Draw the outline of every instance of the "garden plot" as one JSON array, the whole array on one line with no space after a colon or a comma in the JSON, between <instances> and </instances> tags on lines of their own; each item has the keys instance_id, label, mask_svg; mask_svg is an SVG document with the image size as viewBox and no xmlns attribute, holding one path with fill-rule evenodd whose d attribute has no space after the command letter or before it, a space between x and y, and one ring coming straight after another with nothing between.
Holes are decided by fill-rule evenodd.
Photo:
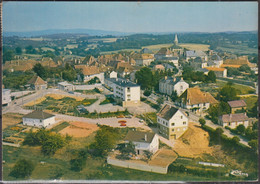
<instances>
[{"instance_id":1,"label":"garden plot","mask_svg":"<svg viewBox=\"0 0 260 184\"><path fill-rule=\"evenodd\" d=\"M46 95L40 102L35 105L26 104L25 106L30 109L35 109L33 108L40 109L44 109L49 110L52 112L60 113L61 114L74 115L78 116L80 112L77 110L77 106L81 105L86 106L88 106L94 103L97 99L92 99L78 98L80 97L74 98L63 95Z\"/></svg>"},{"instance_id":2,"label":"garden plot","mask_svg":"<svg viewBox=\"0 0 260 184\"><path fill-rule=\"evenodd\" d=\"M92 124L81 122L70 122L68 126L60 131L58 132L61 134L66 135L66 134L70 136L77 137L87 137L92 133L97 130L98 130L98 126L94 124Z\"/></svg>"}]
</instances>

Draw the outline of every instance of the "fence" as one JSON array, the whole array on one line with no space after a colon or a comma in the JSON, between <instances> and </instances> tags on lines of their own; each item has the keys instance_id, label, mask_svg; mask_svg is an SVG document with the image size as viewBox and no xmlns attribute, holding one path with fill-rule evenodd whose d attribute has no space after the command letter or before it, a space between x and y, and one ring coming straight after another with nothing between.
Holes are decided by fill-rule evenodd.
<instances>
[{"instance_id":1,"label":"fence","mask_svg":"<svg viewBox=\"0 0 260 184\"><path fill-rule=\"evenodd\" d=\"M127 161L123 161L116 159L114 159L110 157L107 158L107 163L115 166L127 168L139 170L151 172L163 174L167 174L168 167L166 167L152 166L147 164L135 163Z\"/></svg>"}]
</instances>

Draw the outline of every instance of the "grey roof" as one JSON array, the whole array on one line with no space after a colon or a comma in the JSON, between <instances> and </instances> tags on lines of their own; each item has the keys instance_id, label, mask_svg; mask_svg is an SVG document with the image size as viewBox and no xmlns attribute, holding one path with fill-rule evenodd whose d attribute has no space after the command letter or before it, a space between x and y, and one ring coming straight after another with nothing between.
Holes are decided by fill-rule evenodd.
<instances>
[{"instance_id":1,"label":"grey roof","mask_svg":"<svg viewBox=\"0 0 260 184\"><path fill-rule=\"evenodd\" d=\"M200 68L195 71L204 72L202 73L207 72L209 71L209 70L205 68Z\"/></svg>"},{"instance_id":2,"label":"grey roof","mask_svg":"<svg viewBox=\"0 0 260 184\"><path fill-rule=\"evenodd\" d=\"M163 107L162 108L157 115L162 118L168 120L170 120L174 114L178 111L178 109L167 104Z\"/></svg>"},{"instance_id":3,"label":"grey roof","mask_svg":"<svg viewBox=\"0 0 260 184\"><path fill-rule=\"evenodd\" d=\"M139 86L139 85L132 82L131 81L119 78L109 78L105 80L109 80L109 81L114 83L120 86L125 87L135 87Z\"/></svg>"},{"instance_id":4,"label":"grey roof","mask_svg":"<svg viewBox=\"0 0 260 184\"><path fill-rule=\"evenodd\" d=\"M202 51L192 50L190 51L186 51L186 56L189 57L194 57L207 56L205 55L207 54Z\"/></svg>"},{"instance_id":5,"label":"grey roof","mask_svg":"<svg viewBox=\"0 0 260 184\"><path fill-rule=\"evenodd\" d=\"M40 119L45 119L55 116L55 115L44 112L40 110L36 110L22 117L25 118Z\"/></svg>"},{"instance_id":6,"label":"grey roof","mask_svg":"<svg viewBox=\"0 0 260 184\"><path fill-rule=\"evenodd\" d=\"M228 122L234 122L241 121L245 121L249 119L247 115L244 113L239 113L235 114L226 114L221 116L222 121L227 123Z\"/></svg>"},{"instance_id":7,"label":"grey roof","mask_svg":"<svg viewBox=\"0 0 260 184\"><path fill-rule=\"evenodd\" d=\"M125 138L123 139L126 141L140 142L151 143L155 135L155 133L151 132L147 132L135 131L129 130ZM145 139L146 136L146 141Z\"/></svg>"},{"instance_id":8,"label":"grey roof","mask_svg":"<svg viewBox=\"0 0 260 184\"><path fill-rule=\"evenodd\" d=\"M177 78L169 77L167 77L167 79L162 79L161 78L160 83L167 83L173 85L177 84L179 82L186 82L182 79L184 78L181 78L177 77L179 78L175 77ZM175 82L174 80L175 79Z\"/></svg>"}]
</instances>

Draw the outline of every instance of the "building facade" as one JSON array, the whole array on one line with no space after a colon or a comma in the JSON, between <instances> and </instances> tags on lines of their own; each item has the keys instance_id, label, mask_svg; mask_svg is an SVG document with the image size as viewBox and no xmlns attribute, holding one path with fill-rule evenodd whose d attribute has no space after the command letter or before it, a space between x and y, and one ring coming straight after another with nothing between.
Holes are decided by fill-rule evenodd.
<instances>
[{"instance_id":1,"label":"building facade","mask_svg":"<svg viewBox=\"0 0 260 184\"><path fill-rule=\"evenodd\" d=\"M242 124L243 125L246 127L250 126L249 125L249 119L247 115L245 114L247 113L238 113L236 114L227 114L220 116L218 122L221 126L225 127L227 126L233 129L237 127L237 126Z\"/></svg>"},{"instance_id":2,"label":"building facade","mask_svg":"<svg viewBox=\"0 0 260 184\"><path fill-rule=\"evenodd\" d=\"M2 106L7 106L11 104L11 90L9 89L2 89Z\"/></svg>"},{"instance_id":3,"label":"building facade","mask_svg":"<svg viewBox=\"0 0 260 184\"><path fill-rule=\"evenodd\" d=\"M55 115L50 114L42 111L36 110L24 116L23 117L23 125L31 126L41 128L43 127L47 127L51 125L55 124Z\"/></svg>"},{"instance_id":4,"label":"building facade","mask_svg":"<svg viewBox=\"0 0 260 184\"><path fill-rule=\"evenodd\" d=\"M174 90L175 91L176 91L178 96L180 96L188 87L189 89L189 84L184 81L183 78L177 78L169 77L165 77L165 79L160 80L159 83L159 91L162 93L166 94L170 96Z\"/></svg>"},{"instance_id":5,"label":"building facade","mask_svg":"<svg viewBox=\"0 0 260 184\"><path fill-rule=\"evenodd\" d=\"M188 117L181 111L176 108L171 106L167 104L165 104L162 108L157 115L157 122L159 126L159 132L166 138L170 140L175 140L182 136L184 132L188 129Z\"/></svg>"},{"instance_id":6,"label":"building facade","mask_svg":"<svg viewBox=\"0 0 260 184\"><path fill-rule=\"evenodd\" d=\"M58 89L65 91L74 91L75 90L75 86L74 85L69 83L66 81L64 82L62 82L58 83Z\"/></svg>"}]
</instances>

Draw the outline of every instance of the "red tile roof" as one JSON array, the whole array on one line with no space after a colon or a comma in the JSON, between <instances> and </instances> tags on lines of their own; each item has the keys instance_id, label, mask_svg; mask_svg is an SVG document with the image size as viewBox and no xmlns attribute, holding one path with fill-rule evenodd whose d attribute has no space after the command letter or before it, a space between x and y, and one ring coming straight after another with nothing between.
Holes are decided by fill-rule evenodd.
<instances>
[{"instance_id":1,"label":"red tile roof","mask_svg":"<svg viewBox=\"0 0 260 184\"><path fill-rule=\"evenodd\" d=\"M229 101L227 102L231 108L244 107L248 106L247 105L244 100L236 100L232 101Z\"/></svg>"}]
</instances>

